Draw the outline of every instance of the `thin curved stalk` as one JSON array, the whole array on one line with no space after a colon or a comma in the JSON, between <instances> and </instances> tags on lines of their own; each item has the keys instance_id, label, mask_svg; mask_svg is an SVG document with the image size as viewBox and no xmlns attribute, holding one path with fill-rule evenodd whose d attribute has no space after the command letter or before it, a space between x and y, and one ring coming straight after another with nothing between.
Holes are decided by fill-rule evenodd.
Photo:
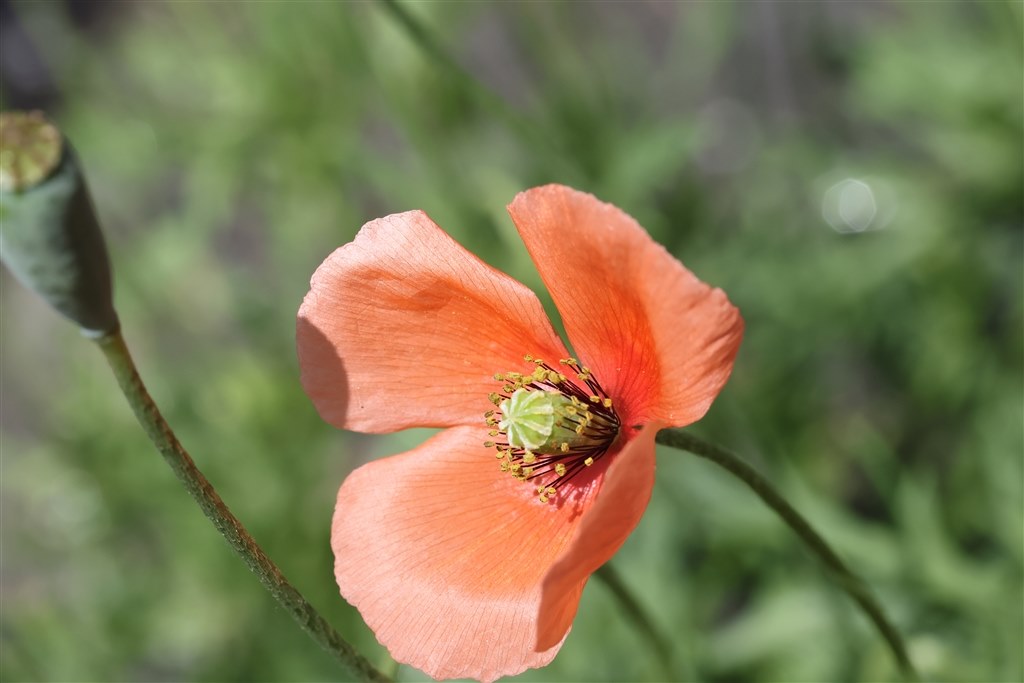
<instances>
[{"instance_id":1,"label":"thin curved stalk","mask_svg":"<svg viewBox=\"0 0 1024 683\"><path fill-rule=\"evenodd\" d=\"M741 480L781 517L827 568L840 586L863 610L887 643L904 677L912 681L918 681L919 677L909 657L901 635L886 615L881 605L864 582L852 572L830 546L772 485L769 481L738 456L726 449L698 438L686 432L675 429L664 429L657 436L657 443L684 450L714 462Z\"/></svg>"},{"instance_id":2,"label":"thin curved stalk","mask_svg":"<svg viewBox=\"0 0 1024 683\"><path fill-rule=\"evenodd\" d=\"M395 22L417 46L419 50L472 99L492 116L500 120L519 137L530 144L535 152L545 156L549 164L556 166L564 166L564 155L557 153L559 148L558 142L550 137L500 96L461 66L422 23L397 0L377 0Z\"/></svg>"},{"instance_id":3,"label":"thin curved stalk","mask_svg":"<svg viewBox=\"0 0 1024 683\"><path fill-rule=\"evenodd\" d=\"M661 674L667 680L674 680L676 676L673 662L672 649L666 637L658 630L653 621L618 573L610 563L606 563L595 572L595 576L599 578L609 590L618 602L626 614L635 624L646 638L654 651L662 670Z\"/></svg>"},{"instance_id":4,"label":"thin curved stalk","mask_svg":"<svg viewBox=\"0 0 1024 683\"><path fill-rule=\"evenodd\" d=\"M232 513L180 443L143 384L120 330L93 339L104 354L134 414L168 464L209 519L277 601L296 621L307 634L344 666L351 675L369 683L387 683L390 679L379 672L344 639L287 580L280 570L266 554Z\"/></svg>"}]
</instances>

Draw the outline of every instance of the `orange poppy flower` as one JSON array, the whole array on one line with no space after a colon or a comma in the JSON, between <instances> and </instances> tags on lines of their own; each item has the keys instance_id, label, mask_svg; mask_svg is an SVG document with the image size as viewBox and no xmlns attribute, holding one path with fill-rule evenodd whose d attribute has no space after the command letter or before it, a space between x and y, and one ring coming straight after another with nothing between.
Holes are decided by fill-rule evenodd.
<instances>
[{"instance_id":1,"label":"orange poppy flower","mask_svg":"<svg viewBox=\"0 0 1024 683\"><path fill-rule=\"evenodd\" d=\"M616 552L642 516L653 489L656 431L664 426L685 426L701 418L729 376L743 332L742 318L723 293L701 282L621 210L568 187L551 185L522 192L508 210L559 311L579 360L570 356L531 290L467 252L419 210L367 222L352 242L333 252L315 273L298 315L297 345L303 386L324 419L340 428L380 434L412 427L446 428L412 451L367 463L350 474L339 490L332 528L336 578L342 595L355 606L393 657L438 678L471 677L485 682L550 663L568 634L587 578Z\"/></svg>"}]
</instances>

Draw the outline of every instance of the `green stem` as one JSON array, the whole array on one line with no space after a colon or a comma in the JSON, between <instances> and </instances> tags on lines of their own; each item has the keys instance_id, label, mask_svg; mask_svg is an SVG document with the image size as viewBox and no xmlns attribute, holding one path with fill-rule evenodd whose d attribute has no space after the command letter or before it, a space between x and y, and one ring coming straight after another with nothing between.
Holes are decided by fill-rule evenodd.
<instances>
[{"instance_id":1,"label":"green stem","mask_svg":"<svg viewBox=\"0 0 1024 683\"><path fill-rule=\"evenodd\" d=\"M385 683L390 680L380 673L331 627L298 590L294 588L231 512L211 484L199 470L167 424L143 383L119 330L94 339L105 355L122 391L139 422L171 468L213 524L277 601L317 643L335 657L349 672L360 680L375 683Z\"/></svg>"},{"instance_id":2,"label":"green stem","mask_svg":"<svg viewBox=\"0 0 1024 683\"><path fill-rule=\"evenodd\" d=\"M864 611L888 644L905 678L916 682L919 677L908 655L903 639L865 583L851 571L827 543L811 526L764 477L739 457L726 449L702 440L686 432L674 429L665 429L657 434L657 443L687 451L716 463L740 479L780 516L830 571L841 587Z\"/></svg>"},{"instance_id":3,"label":"green stem","mask_svg":"<svg viewBox=\"0 0 1024 683\"><path fill-rule=\"evenodd\" d=\"M673 664L672 649L667 639L660 633L647 613L618 573L610 563L605 563L594 573L606 586L617 600L628 617L630 617L646 638L654 650L662 670L661 674L665 680L674 680L676 676Z\"/></svg>"},{"instance_id":4,"label":"green stem","mask_svg":"<svg viewBox=\"0 0 1024 683\"><path fill-rule=\"evenodd\" d=\"M441 45L424 25L397 0L379 0L381 5L421 51L452 79L466 94L491 115L501 120L522 139L530 143L534 150L545 155L551 164L564 165L564 155L557 153L556 141L548 138L524 116L514 109L501 97L464 69Z\"/></svg>"}]
</instances>

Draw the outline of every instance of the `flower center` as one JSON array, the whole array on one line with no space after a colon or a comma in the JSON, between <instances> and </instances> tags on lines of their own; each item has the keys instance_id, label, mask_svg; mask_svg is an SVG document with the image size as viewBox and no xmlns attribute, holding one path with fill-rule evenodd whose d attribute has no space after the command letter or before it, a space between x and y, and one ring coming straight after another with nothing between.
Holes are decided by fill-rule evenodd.
<instances>
[{"instance_id":1,"label":"flower center","mask_svg":"<svg viewBox=\"0 0 1024 683\"><path fill-rule=\"evenodd\" d=\"M603 456L618 436L620 421L612 402L590 371L572 358L558 361L566 371L576 375L576 382L541 360L528 355L524 359L537 367L528 375L515 372L497 373L494 380L503 382L502 391L491 393L488 399L499 409L485 412L485 419L495 440L485 442L485 446L496 449L501 471L509 473L517 479L534 483L541 502L548 502L560 488Z\"/></svg>"}]
</instances>

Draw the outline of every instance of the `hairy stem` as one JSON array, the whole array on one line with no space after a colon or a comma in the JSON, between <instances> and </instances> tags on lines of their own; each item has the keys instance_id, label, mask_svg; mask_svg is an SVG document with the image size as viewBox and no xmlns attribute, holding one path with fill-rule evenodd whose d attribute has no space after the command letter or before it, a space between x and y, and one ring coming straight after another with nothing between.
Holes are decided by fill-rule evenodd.
<instances>
[{"instance_id":1,"label":"hairy stem","mask_svg":"<svg viewBox=\"0 0 1024 683\"><path fill-rule=\"evenodd\" d=\"M860 606L888 644L905 678L914 681L920 679L909 657L903 639L865 583L850 570L830 546L767 480L738 456L726 449L710 443L677 429L664 429L657 436L657 443L684 450L714 462L741 480L781 517L828 569L842 589Z\"/></svg>"},{"instance_id":2,"label":"hairy stem","mask_svg":"<svg viewBox=\"0 0 1024 683\"><path fill-rule=\"evenodd\" d=\"M380 673L331 627L306 599L295 589L232 513L180 443L160 412L143 383L119 330L94 340L105 355L122 391L138 420L165 460L209 519L270 593L310 637L331 654L354 676L363 682L384 683L390 680Z\"/></svg>"}]
</instances>

